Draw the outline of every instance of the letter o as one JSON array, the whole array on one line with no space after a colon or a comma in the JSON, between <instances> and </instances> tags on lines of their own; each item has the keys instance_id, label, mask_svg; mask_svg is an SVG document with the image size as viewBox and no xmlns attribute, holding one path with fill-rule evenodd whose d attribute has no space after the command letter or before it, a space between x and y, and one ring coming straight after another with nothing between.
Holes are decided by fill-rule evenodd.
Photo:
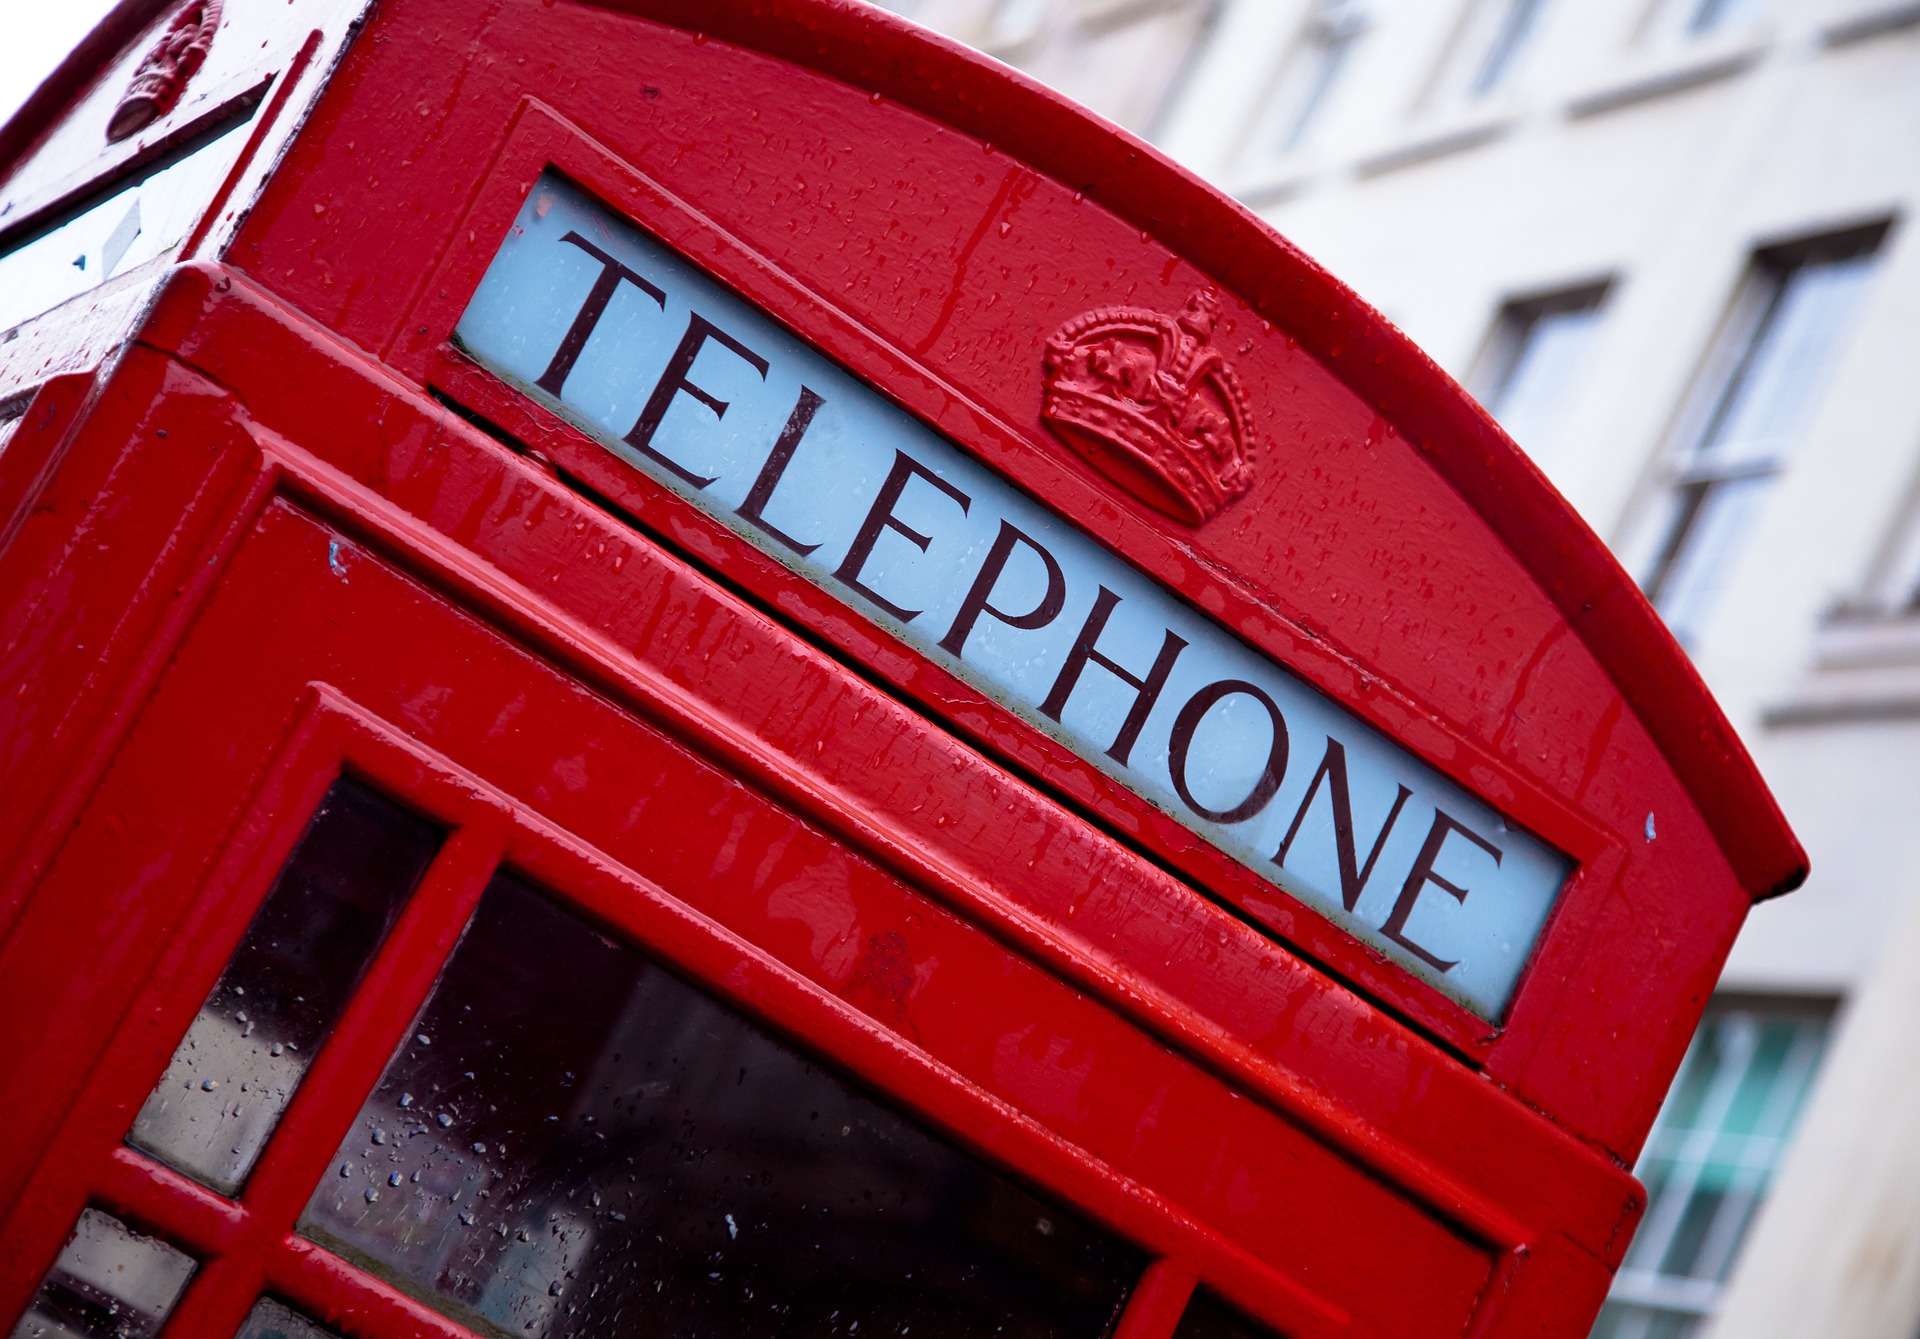
<instances>
[{"instance_id":1,"label":"letter o","mask_svg":"<svg viewBox=\"0 0 1920 1339\"><path fill-rule=\"evenodd\" d=\"M1181 800L1198 816L1222 824L1239 823L1258 814L1271 801L1281 785L1289 757L1289 737L1281 710L1262 689L1246 681L1231 679L1215 682L1201 689L1180 709L1170 737L1169 768L1173 785ZM1235 806L1222 810L1209 809L1193 798L1187 780L1187 759L1193 736L1203 718L1219 701L1234 694L1251 696L1267 710L1273 726L1273 740L1266 766L1245 799Z\"/></svg>"}]
</instances>

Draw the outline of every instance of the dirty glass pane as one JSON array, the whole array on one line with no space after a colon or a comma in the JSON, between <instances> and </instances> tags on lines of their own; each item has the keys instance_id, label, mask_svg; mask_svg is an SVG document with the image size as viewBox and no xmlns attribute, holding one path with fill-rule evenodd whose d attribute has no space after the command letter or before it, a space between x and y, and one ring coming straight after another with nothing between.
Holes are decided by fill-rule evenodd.
<instances>
[{"instance_id":1,"label":"dirty glass pane","mask_svg":"<svg viewBox=\"0 0 1920 1339\"><path fill-rule=\"evenodd\" d=\"M1174 1333L1174 1339L1274 1339L1272 1332L1250 1320L1202 1287L1196 1290Z\"/></svg>"},{"instance_id":2,"label":"dirty glass pane","mask_svg":"<svg viewBox=\"0 0 1920 1339\"><path fill-rule=\"evenodd\" d=\"M514 875L501 874L488 890L424 1011L394 1057L308 1207L302 1229L484 1334L569 1339L632 1333L676 1339L852 1335L1058 1337L1106 1334L1143 1262L1137 1252L975 1160L631 948L618 944Z\"/></svg>"},{"instance_id":3,"label":"dirty glass pane","mask_svg":"<svg viewBox=\"0 0 1920 1339\"><path fill-rule=\"evenodd\" d=\"M235 1339L337 1339L333 1332L324 1328L283 1304L270 1298L262 1298L254 1306Z\"/></svg>"},{"instance_id":4,"label":"dirty glass pane","mask_svg":"<svg viewBox=\"0 0 1920 1339\"><path fill-rule=\"evenodd\" d=\"M331 787L136 1121L127 1141L224 1194L237 1194L310 1063L405 900L440 844L442 832L352 778L343 777Z\"/></svg>"},{"instance_id":5,"label":"dirty glass pane","mask_svg":"<svg viewBox=\"0 0 1920 1339\"><path fill-rule=\"evenodd\" d=\"M244 120L180 158L163 160L44 232L0 251L0 328L1 332L161 255L184 241L246 142Z\"/></svg>"},{"instance_id":6,"label":"dirty glass pane","mask_svg":"<svg viewBox=\"0 0 1920 1339\"><path fill-rule=\"evenodd\" d=\"M158 1334L194 1270L196 1261L165 1242L136 1233L117 1218L91 1207L82 1213L72 1235L41 1284L31 1305L12 1331L12 1339L147 1339Z\"/></svg>"}]
</instances>

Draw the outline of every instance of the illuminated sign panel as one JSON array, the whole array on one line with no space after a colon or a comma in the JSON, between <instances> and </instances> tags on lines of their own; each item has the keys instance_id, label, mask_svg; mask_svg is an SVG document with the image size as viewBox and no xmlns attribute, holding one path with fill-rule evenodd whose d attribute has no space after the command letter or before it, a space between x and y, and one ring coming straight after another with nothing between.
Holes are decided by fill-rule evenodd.
<instances>
[{"instance_id":1,"label":"illuminated sign panel","mask_svg":"<svg viewBox=\"0 0 1920 1339\"><path fill-rule=\"evenodd\" d=\"M1486 1018L1499 1018L1571 868L1569 861L1031 499L659 244L549 173L535 186L458 325L455 338L479 362L575 422L617 455L695 502L765 551L1016 712L1236 859Z\"/></svg>"}]
</instances>

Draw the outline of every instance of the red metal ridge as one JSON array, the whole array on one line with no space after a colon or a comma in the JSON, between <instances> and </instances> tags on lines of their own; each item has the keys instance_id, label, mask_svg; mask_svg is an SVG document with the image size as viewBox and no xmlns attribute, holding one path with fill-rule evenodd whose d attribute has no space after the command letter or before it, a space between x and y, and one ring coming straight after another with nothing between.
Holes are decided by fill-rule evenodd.
<instances>
[{"instance_id":1,"label":"red metal ridge","mask_svg":"<svg viewBox=\"0 0 1920 1339\"><path fill-rule=\"evenodd\" d=\"M807 67L946 122L1074 187L1184 256L1277 325L1394 425L1504 541L1609 674L1688 790L1743 888L1756 900L1791 891L1807 877L1808 859L1747 750L1679 644L1600 539L1479 404L1391 323L1257 216L1124 130L1008 67L859 0L585 0Z\"/></svg>"}]
</instances>

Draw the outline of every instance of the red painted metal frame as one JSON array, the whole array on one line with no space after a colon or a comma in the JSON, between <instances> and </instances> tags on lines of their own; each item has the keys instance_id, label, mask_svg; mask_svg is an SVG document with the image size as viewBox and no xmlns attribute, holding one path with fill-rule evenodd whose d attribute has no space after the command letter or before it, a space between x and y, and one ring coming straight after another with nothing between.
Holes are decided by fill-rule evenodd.
<instances>
[{"instance_id":1,"label":"red painted metal frame","mask_svg":"<svg viewBox=\"0 0 1920 1339\"><path fill-rule=\"evenodd\" d=\"M423 787L418 746L341 743L342 734L377 735L364 718L322 691L322 708L293 730L294 745L266 783L259 837L222 833L214 846L228 853L197 900L209 923L181 922L149 988L157 1004L136 1008L113 1051L89 1068L87 1084L8 1228L10 1301L19 1302L88 1193L202 1252L216 1253L176 1324L182 1334L212 1333L235 1318L261 1281L300 1300L316 1295L301 1283L314 1252L286 1240L285 1230L458 931L460 913L489 866L501 842L471 835L491 820L471 817L478 783L453 771ZM395 935L337 1036L348 1040L324 1052L237 1212L112 1146L220 967L303 816L342 761L392 793L462 828ZM838 1008L839 1025L813 1007L783 1004L777 981L756 982L754 962L771 963L763 949L721 931L672 930L687 919L645 883L592 853L555 864L555 835L539 843L507 838L507 858L780 1023L830 1050L1003 1159L1024 1167L1150 1245L1201 1257L1208 1280L1295 1334L1344 1333L1341 1314L1199 1224L1157 1196L1129 1189L1046 1126L986 1095L966 1096L972 1083L920 1061L892 1030ZM271 490L248 490L252 535L281 507L270 499L289 488L362 527L371 519L428 567L455 567L427 533L384 510L296 448L269 438ZM89 878L88 855L70 856L84 870L50 885L91 884L111 899L113 879ZM372 581L375 569L350 555L340 584ZM314 567L332 567L338 556L323 534L311 547ZM45 910L57 922L101 910L62 902ZM227 678L240 672L223 637L212 651ZM1164 1285L1143 1291L1150 1315L1168 1311ZM294 575L284 563L272 563L265 581L278 589ZM599 894L582 885L582 869L615 881ZM518 827L546 827L509 804ZM637 920L636 891L659 915ZM978 1002L960 997L949 1007L978 1015ZM386 984L389 972L412 984L408 994ZM201 714L174 708L189 732ZM40 1056L29 1067L43 1076L52 1057ZM9 992L28 983L9 972Z\"/></svg>"},{"instance_id":2,"label":"red painted metal frame","mask_svg":"<svg viewBox=\"0 0 1920 1339\"><path fill-rule=\"evenodd\" d=\"M1627 1173L1749 900L1793 885L1805 861L1727 725L1629 580L1484 414L1385 322L1241 209L1051 92L862 5L826 0L630 0L623 4L388 0L349 53L224 259L183 266L116 365L43 385L0 459L0 1034L14 1065L0 1077L0 1318L23 1302L89 1197L207 1258L168 1335L223 1334L264 1286L360 1336L465 1332L288 1230L500 857L1143 1246L1155 1257L1121 1322L1120 1339L1165 1339L1198 1281L1292 1335L1583 1333L1642 1207ZM1581 862L1505 1021L1492 1028L1377 957L463 359L448 335L530 181L552 164L1109 547ZM343 765L457 829L237 1202L197 1187L118 1144L320 791ZM1196 533L1120 496L1037 423L1039 346L1060 321L1111 297L1172 307L1203 281L1229 298L1222 334L1265 417L1259 490ZM889 1002L849 985L859 934L768 913L773 886L694 870L710 821L683 814L664 845L623 826L619 783L563 784L553 742L569 732L740 815L766 868L797 842L846 880L860 924L901 924L939 988ZM88 81L75 64L0 139L0 171ZM536 740L480 732L470 717L512 681L547 727ZM1010 1076L983 1059L1038 1020L1082 1041ZM1128 1080L1081 1107L1055 1103L1062 1054ZM1164 1118L1141 1104L1155 1082L1179 1096Z\"/></svg>"},{"instance_id":3,"label":"red painted metal frame","mask_svg":"<svg viewBox=\"0 0 1920 1339\"><path fill-rule=\"evenodd\" d=\"M528 99L515 118L505 146L455 230L458 240L432 273L385 361L537 447L554 465L776 609L803 616L809 627L851 657L1023 769L1045 780L1260 924L1426 1027L1464 1055L1483 1062L1500 1031L1386 960L981 693L914 652L545 409L468 361L450 341L451 331L535 178L551 165L819 347L830 348L854 371L923 418L953 420L962 409L973 427L961 440L1070 516L1098 507L1097 486L1051 459L1039 475L1030 446L1009 425L843 314L535 100ZM1444 723L1428 722L1445 737L1417 748L1436 769L1471 777L1483 789L1496 776L1508 811L1579 863L1555 913L1581 920L1584 904L1606 895L1625 863L1619 845L1564 803ZM1222 581L1214 609L1333 696L1353 667L1251 597ZM1352 707L1390 735L1421 715L1418 706L1385 686ZM1172 587L1183 564L1170 552L1148 566Z\"/></svg>"},{"instance_id":4,"label":"red painted metal frame","mask_svg":"<svg viewBox=\"0 0 1920 1339\"><path fill-rule=\"evenodd\" d=\"M1034 168L969 131L1001 109L977 109L946 127L889 100L905 77L999 83L1011 106L1049 98L962 53L873 18L873 48L899 57L872 93L788 64L796 34L781 15L813 14L823 35L867 21L836 5L770 6L746 49L587 6L529 9L524 22L491 22L441 75L400 65L402 52L453 48L468 12L416 0L377 17L234 247L230 258L322 324L473 405L670 543L932 709L1229 901L1262 900L1261 918L1584 1138L1630 1160L1652 1117L1751 893L1728 862L1761 848L1719 844L1662 739L1645 732L1636 684L1612 678L1556 604L1561 577L1519 562L1493 517L1469 507L1451 476L1341 381L1343 345L1315 360L1296 332L1257 315L1325 278L1274 237L1235 225L1240 255L1204 272L1144 228ZM1102 540L1585 862L1498 1033L1385 966L1080 766L782 573L645 480L607 464L562 424L509 398L436 350L493 243L472 222L538 154L508 165L514 130L531 115L587 127L548 135L575 172L661 230L693 223L694 255L856 370L894 377L889 390L986 463L1069 512ZM1043 338L1061 321L1114 294L1166 293L1169 305L1204 281L1237 297L1223 329L1275 442L1254 495L1195 534L1122 497L1055 444L1037 422L1037 372ZM1560 515L1571 569L1593 538L1454 386L1426 386L1477 425L1450 446L1509 464L1504 488ZM990 243L995 282L871 294L872 275L924 271L924 254L972 256ZM650 71L641 87L560 75L572 49ZM811 177L797 182L756 121L765 115L788 137L803 126ZM881 236L831 192L900 191ZM1095 164L1127 160L1172 191L1165 168L1088 120L1109 143ZM428 108L436 135L388 147L380 129ZM384 182L381 222L339 205L371 178ZM937 203L910 194L894 148L943 189ZM1345 294L1356 338L1399 340ZM1737 757L1707 790L1725 796L1757 781ZM1012 314L994 305L1008 274L1035 287ZM1015 196L1034 218L1005 233L990 224ZM902 325L928 304L941 308L939 338ZM532 67L552 116L522 110ZM1781 843L1792 838L1765 807L1743 812ZM1608 558L1613 603L1640 598ZM1692 676L1669 639L1660 672ZM1645 847L1647 814L1659 814L1659 848ZM1638 1085L1605 1079L1623 1070L1648 1077Z\"/></svg>"},{"instance_id":5,"label":"red painted metal frame","mask_svg":"<svg viewBox=\"0 0 1920 1339\"><path fill-rule=\"evenodd\" d=\"M324 336L217 271L189 272L164 305L150 336L196 335L210 343L185 350L243 386L293 358L363 384L359 397L328 396L339 415L315 417L310 400L278 402L265 382L239 418L205 384L189 388L143 353L121 375L175 380L173 395L146 411L138 386L123 404L145 423L105 414L89 427L94 451L111 458L132 434L143 463L120 487L181 496L191 532L208 536L173 559L186 571L219 571L275 495L290 490L348 529L401 550L405 563L492 624L510 629L616 699L675 726L688 740L806 812L840 840L869 851L973 920L982 921L1203 1063L1224 1073L1358 1164L1491 1253L1498 1270L1478 1309L1488 1334L1565 1303L1567 1282L1595 1302L1638 1202L1629 1179L1337 988L1287 966L1270 945L1091 832L1077 839L1040 797L985 770L959 792L967 799L918 816L919 828L887 836L896 785L922 795L969 756L946 747L893 779L904 759L873 774L872 760L907 735L912 717L685 568L664 558L542 474L461 425L337 345L317 360ZM111 1143L165 1060L165 1042L147 1038L146 1064L98 1063L100 1043L86 1039L114 1017L103 998L77 1015L62 1008L76 985L62 980L61 953L46 954L49 934L86 937L105 909L50 896L36 900L45 923L24 922L0 968L8 1012L38 1045L21 1044L22 1069L0 1092L13 1113L20 1150L35 1149L70 1109L93 1139L88 1156L62 1144L41 1162L43 1176L75 1178L116 1202L139 1206L98 1170L100 1147ZM1239 1250L1201 1251L1180 1244L1179 1213L1128 1210L1069 1166L1036 1169L1009 1149L1005 1124L961 1119L942 1088L905 1085L895 1076L885 1085L1159 1250L1175 1250L1183 1268L1296 1334L1328 1332L1327 1302L1304 1303L1296 1289ZM1311 1036L1281 1046L1279 1064L1234 1035L1272 1007L1289 1012L1309 997L1333 1029L1359 1043L1343 1079L1315 1062ZM705 661L712 637L671 632L657 624L661 608L681 610L693 629L716 618L739 624L744 646L785 647L778 659L750 656L752 673L730 697ZM802 715L785 741L730 724L765 694L787 703L819 700L821 683L837 680L850 694L836 731ZM1207 972L1218 981L1215 1021L1195 1012L1194 992L1174 993L1129 966L1164 958L1171 945L1206 946ZM26 1239L15 1239L15 1259L37 1263L55 1248L76 1199L35 1192L22 1196ZM231 475L220 455L276 462L221 492L192 477L173 442L190 436L204 473ZM176 991L165 1039L174 1038L220 966L214 943L191 986ZM325 464L257 421L299 411L310 439L325 444L334 464ZM547 591L596 589L599 628L584 625L542 599ZM1009 837L1053 847L1065 868L1014 876L1033 863ZM483 498L485 523L453 544L443 534L448 515L467 514ZM1381 1226L1380 1249L1431 1264L1432 1246L1417 1248ZM118 1091L117 1101L96 1093L70 1106L60 1096L89 1075ZM636 663L622 616L661 632ZM1087 907L1081 874L1127 895ZM894 1030L868 1022L866 1031L887 1055L900 1050ZM225 639L219 649L237 668L261 653ZM1163 936L1142 922L1154 908L1174 914ZM1425 1093L1419 1108L1394 1110L1408 1084ZM127 580L126 568L100 558L98 579ZM1324 1235L1330 1225L1303 1212L1295 1219L1303 1230ZM791 1020L789 1026L814 1039L824 1035L818 1021ZM225 907L233 935L244 922L244 902ZM226 1223L203 1197L196 1222ZM110 489L94 505L111 513L124 504ZM311 1248L288 1246L286 1260L316 1261ZM1061 852L1062 837L1088 844L1085 856ZM39 952L46 965L23 971L19 954ZM1276 1130L1262 1144L1306 1148ZM270 1274L291 1296L300 1290L291 1275ZM213 944L213 937L175 928L186 942ZM96 877L90 884L109 897L116 880ZM1060 1006L1035 1004L1030 1016L1056 1016ZM1295 1192L1310 1196L1317 1178L1304 1175ZM230 444L209 460L205 446L224 439ZM962 997L955 1006L974 1015L980 1006ZM1204 1120L1211 1131L1227 1128L1217 1114ZM11 1279L16 1289L33 1283L28 1273ZM726 979L711 962L699 974ZM783 663L806 680L789 682ZM228 1240L195 1236L190 1245Z\"/></svg>"}]
</instances>

